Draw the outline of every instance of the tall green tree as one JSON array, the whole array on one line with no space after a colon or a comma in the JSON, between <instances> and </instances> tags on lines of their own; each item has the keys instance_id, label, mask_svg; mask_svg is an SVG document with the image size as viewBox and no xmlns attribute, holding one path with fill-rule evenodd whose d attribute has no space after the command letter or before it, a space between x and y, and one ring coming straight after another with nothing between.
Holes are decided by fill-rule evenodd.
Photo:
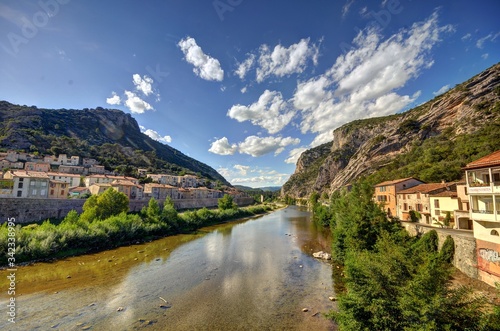
<instances>
[{"instance_id":1,"label":"tall green tree","mask_svg":"<svg viewBox=\"0 0 500 331\"><path fill-rule=\"evenodd\" d=\"M90 222L97 220L103 220L111 216L117 215L123 212L129 212L129 201L127 196L123 193L109 187L106 191L98 195L93 195L87 199L83 206L83 212L80 219Z\"/></svg>"},{"instance_id":2,"label":"tall green tree","mask_svg":"<svg viewBox=\"0 0 500 331\"><path fill-rule=\"evenodd\" d=\"M237 208L237 205L234 203L233 198L231 195L227 194L226 193L223 197L218 199L218 208L221 210L233 209Z\"/></svg>"}]
</instances>

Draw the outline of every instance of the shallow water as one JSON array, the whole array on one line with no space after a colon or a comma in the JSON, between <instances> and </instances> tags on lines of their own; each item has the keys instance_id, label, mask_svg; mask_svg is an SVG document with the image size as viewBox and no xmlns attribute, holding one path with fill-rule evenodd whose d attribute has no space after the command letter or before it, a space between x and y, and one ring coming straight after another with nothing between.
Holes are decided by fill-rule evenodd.
<instances>
[{"instance_id":1,"label":"shallow water","mask_svg":"<svg viewBox=\"0 0 500 331\"><path fill-rule=\"evenodd\" d=\"M51 263L41 263L19 268L16 273L16 325L7 322L7 270L0 271L0 285L2 289L0 296L0 329L7 330L134 330L138 329L157 330L333 330L335 326L321 315L335 307L328 297L333 295L331 264L312 258L312 252L320 250L329 251L329 239L326 233L315 228L310 219L310 214L294 206L257 218L204 228L196 234L172 236L144 244L120 248L100 253L70 258Z\"/></svg>"}]
</instances>

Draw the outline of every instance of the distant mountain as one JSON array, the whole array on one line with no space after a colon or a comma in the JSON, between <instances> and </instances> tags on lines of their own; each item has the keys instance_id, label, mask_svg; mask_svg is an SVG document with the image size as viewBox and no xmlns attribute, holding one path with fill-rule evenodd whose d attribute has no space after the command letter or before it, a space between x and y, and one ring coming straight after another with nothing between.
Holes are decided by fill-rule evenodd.
<instances>
[{"instance_id":1,"label":"distant mountain","mask_svg":"<svg viewBox=\"0 0 500 331\"><path fill-rule=\"evenodd\" d=\"M240 185L234 185L234 187L242 191L260 191L267 192L265 191L273 192L278 191L282 188L278 186L262 187L258 188L254 188L246 186Z\"/></svg>"},{"instance_id":2,"label":"distant mountain","mask_svg":"<svg viewBox=\"0 0 500 331\"><path fill-rule=\"evenodd\" d=\"M369 175L380 181L413 176L426 181L455 180L460 179L463 174L461 167L473 160L500 149L500 64L497 64L443 94L417 107L403 113L377 118L372 118L354 121L334 130L332 135L333 141L305 151L298 159L295 172L283 186L281 194L297 198L306 197L313 192L332 192L350 183L360 177Z\"/></svg>"},{"instance_id":3,"label":"distant mountain","mask_svg":"<svg viewBox=\"0 0 500 331\"><path fill-rule=\"evenodd\" d=\"M231 185L218 172L209 166L186 155L178 150L154 140L141 132L138 124L132 116L119 110L101 108L77 110L73 109L42 109L35 106L30 107L12 104L6 101L0 101L0 148L6 150L11 149L43 154L59 154L78 155L84 157L95 158L109 170L117 170L124 173L132 173L137 168L145 168L155 172L164 172L174 174L188 173L197 174L208 179L221 182L226 185Z\"/></svg>"}]
</instances>

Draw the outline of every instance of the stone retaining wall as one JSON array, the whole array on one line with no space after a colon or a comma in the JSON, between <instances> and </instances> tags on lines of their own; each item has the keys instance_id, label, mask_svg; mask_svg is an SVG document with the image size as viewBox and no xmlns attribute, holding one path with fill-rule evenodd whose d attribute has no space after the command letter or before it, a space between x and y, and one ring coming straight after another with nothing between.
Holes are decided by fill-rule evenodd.
<instances>
[{"instance_id":1,"label":"stone retaining wall","mask_svg":"<svg viewBox=\"0 0 500 331\"><path fill-rule=\"evenodd\" d=\"M39 221L51 218L59 219L65 217L69 211L74 210L81 213L85 200L81 199L43 199L21 198L0 198L0 224L6 222L8 218L15 218L17 223L27 223ZM211 199L185 199L173 200L176 209L180 210L185 209L195 209L205 207L217 207L219 199L213 198ZM130 211L140 211L143 207L147 205L149 200L133 200L129 202ZM239 206L246 206L254 203L253 198L235 198L234 201Z\"/></svg>"},{"instance_id":2,"label":"stone retaining wall","mask_svg":"<svg viewBox=\"0 0 500 331\"><path fill-rule=\"evenodd\" d=\"M476 241L471 231L445 229L434 227L421 226L421 224L408 222L401 222L402 226L408 231L410 235L414 236L418 233L424 234L432 230L436 230L439 241L439 249L442 245L449 234L453 239L455 244L455 251L453 265L469 277L476 279L479 279L479 275L477 266Z\"/></svg>"}]
</instances>

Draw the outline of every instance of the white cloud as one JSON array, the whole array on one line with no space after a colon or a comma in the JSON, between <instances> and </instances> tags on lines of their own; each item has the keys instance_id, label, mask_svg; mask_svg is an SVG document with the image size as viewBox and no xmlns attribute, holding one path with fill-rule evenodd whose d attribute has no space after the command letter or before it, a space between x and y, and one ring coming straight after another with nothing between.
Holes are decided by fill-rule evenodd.
<instances>
[{"instance_id":1,"label":"white cloud","mask_svg":"<svg viewBox=\"0 0 500 331\"><path fill-rule=\"evenodd\" d=\"M297 162L297 161L303 152L307 150L308 148L303 147L299 147L299 148L292 149L289 153L289 157L285 160L285 163L292 164L296 164Z\"/></svg>"},{"instance_id":2,"label":"white cloud","mask_svg":"<svg viewBox=\"0 0 500 331\"><path fill-rule=\"evenodd\" d=\"M484 53L486 54L482 54L481 57L485 60L489 57L489 53Z\"/></svg>"},{"instance_id":3,"label":"white cloud","mask_svg":"<svg viewBox=\"0 0 500 331\"><path fill-rule=\"evenodd\" d=\"M281 131L291 120L294 116L295 112L282 97L281 93L274 91L265 90L263 94L260 96L258 101L248 106L240 105L240 104L232 106L227 113L227 116L240 122L251 121L252 124L260 126L265 129L271 134Z\"/></svg>"},{"instance_id":4,"label":"white cloud","mask_svg":"<svg viewBox=\"0 0 500 331\"><path fill-rule=\"evenodd\" d=\"M121 100L120 96L118 96L113 90L111 97L106 99L106 102L111 105L119 105L121 104Z\"/></svg>"},{"instance_id":5,"label":"white cloud","mask_svg":"<svg viewBox=\"0 0 500 331\"><path fill-rule=\"evenodd\" d=\"M433 92L433 96L434 95L436 96L444 93L450 89L450 85L448 84L443 86L437 91Z\"/></svg>"},{"instance_id":6,"label":"white cloud","mask_svg":"<svg viewBox=\"0 0 500 331\"><path fill-rule=\"evenodd\" d=\"M238 165L234 165L233 168L238 170L239 172L242 176L246 176L248 172L248 171L250 168L250 166Z\"/></svg>"},{"instance_id":7,"label":"white cloud","mask_svg":"<svg viewBox=\"0 0 500 331\"><path fill-rule=\"evenodd\" d=\"M141 132L145 134L151 138L155 140L166 144L167 143L171 143L172 139L170 136L166 135L167 136L162 136L156 131L151 129L147 129L143 126L140 126L140 128Z\"/></svg>"},{"instance_id":8,"label":"white cloud","mask_svg":"<svg viewBox=\"0 0 500 331\"><path fill-rule=\"evenodd\" d=\"M254 157L257 157L274 152L275 156L281 153L287 146L291 145L295 145L300 143L300 139L296 138L288 137L284 138L280 137L267 137L249 136L242 142L238 143L239 152L250 155Z\"/></svg>"},{"instance_id":9,"label":"white cloud","mask_svg":"<svg viewBox=\"0 0 500 331\"><path fill-rule=\"evenodd\" d=\"M243 185L253 187L278 186L282 186L290 176L289 174L279 173L271 168L262 168L239 165L235 165L231 169L224 167L220 167L216 170L233 185ZM242 174L240 168L245 168L245 174Z\"/></svg>"},{"instance_id":10,"label":"white cloud","mask_svg":"<svg viewBox=\"0 0 500 331\"><path fill-rule=\"evenodd\" d=\"M217 140L212 143L209 152L221 155L232 155L237 151L241 154L247 154L256 157L262 156L274 152L275 156L283 152L286 147L292 145L300 144L300 139L289 137L284 138L282 137L268 137L248 136L244 141L237 144L230 144L226 137Z\"/></svg>"},{"instance_id":11,"label":"white cloud","mask_svg":"<svg viewBox=\"0 0 500 331\"><path fill-rule=\"evenodd\" d=\"M222 138L217 140L212 143L209 152L220 155L233 155L237 149L237 145L235 144L230 145L228 139L225 137Z\"/></svg>"},{"instance_id":12,"label":"white cloud","mask_svg":"<svg viewBox=\"0 0 500 331\"><path fill-rule=\"evenodd\" d=\"M484 43L487 41L493 42L500 36L500 32L498 32L495 34L491 33L484 37L477 40L476 44L477 48L481 49L484 47Z\"/></svg>"},{"instance_id":13,"label":"white cloud","mask_svg":"<svg viewBox=\"0 0 500 331\"><path fill-rule=\"evenodd\" d=\"M354 47L347 53L339 56L333 66L322 75L299 83L293 98L294 107L302 111L302 119L300 126L303 133L312 132L318 134L310 146L315 146L332 140L332 130L346 123L357 119L382 116L392 114L402 110L418 98L420 90L411 95L400 95L396 91L402 87L411 79L418 77L423 69L429 68L433 62L430 56L430 52L435 44L440 41L440 34L453 31L453 26L438 26L437 13L433 13L426 21L413 24L409 29L402 30L383 41L377 30L367 28L357 35L353 42Z\"/></svg>"},{"instance_id":14,"label":"white cloud","mask_svg":"<svg viewBox=\"0 0 500 331\"><path fill-rule=\"evenodd\" d=\"M143 94L147 96L153 93L153 87L152 89L153 79L144 74L143 78L138 74L134 74L133 77L133 82L137 90L142 92Z\"/></svg>"},{"instance_id":15,"label":"white cloud","mask_svg":"<svg viewBox=\"0 0 500 331\"><path fill-rule=\"evenodd\" d=\"M242 94L246 93L248 88L247 87L246 85L245 87L244 87L240 90Z\"/></svg>"},{"instance_id":16,"label":"white cloud","mask_svg":"<svg viewBox=\"0 0 500 331\"><path fill-rule=\"evenodd\" d=\"M344 18L348 13L350 9L350 8L355 1L356 0L348 0L344 5L342 9L342 17Z\"/></svg>"},{"instance_id":17,"label":"white cloud","mask_svg":"<svg viewBox=\"0 0 500 331\"><path fill-rule=\"evenodd\" d=\"M124 92L127 98L126 102L125 100L125 105L129 108L132 113L142 114L143 113L147 110L154 110L152 106L150 104L143 100L134 93L126 90L125 92Z\"/></svg>"},{"instance_id":18,"label":"white cloud","mask_svg":"<svg viewBox=\"0 0 500 331\"><path fill-rule=\"evenodd\" d=\"M220 62L216 59L209 56L205 54L202 50L197 44L194 38L190 37L185 37L187 38L181 40L178 44L184 54L186 61L194 66L193 71L194 73L203 79L211 81L222 81L224 76L224 72L221 67Z\"/></svg>"},{"instance_id":19,"label":"white cloud","mask_svg":"<svg viewBox=\"0 0 500 331\"><path fill-rule=\"evenodd\" d=\"M261 82L268 77L273 75L279 77L286 76L295 73L300 73L304 71L308 60L312 60L316 66L319 53L319 47L314 44L310 44L310 38L305 39L301 39L298 43L290 45L288 48L278 45L271 51L268 45L261 45L259 52L260 52L258 62L259 66L256 73L257 82Z\"/></svg>"},{"instance_id":20,"label":"white cloud","mask_svg":"<svg viewBox=\"0 0 500 331\"><path fill-rule=\"evenodd\" d=\"M244 79L244 78L248 72L252 67L254 65L255 59L255 54L250 54L247 59L238 65L238 69L234 72L239 76L240 79Z\"/></svg>"},{"instance_id":21,"label":"white cloud","mask_svg":"<svg viewBox=\"0 0 500 331\"><path fill-rule=\"evenodd\" d=\"M469 33L465 34L464 36L462 36L461 40L464 41L471 39L472 35Z\"/></svg>"}]
</instances>

